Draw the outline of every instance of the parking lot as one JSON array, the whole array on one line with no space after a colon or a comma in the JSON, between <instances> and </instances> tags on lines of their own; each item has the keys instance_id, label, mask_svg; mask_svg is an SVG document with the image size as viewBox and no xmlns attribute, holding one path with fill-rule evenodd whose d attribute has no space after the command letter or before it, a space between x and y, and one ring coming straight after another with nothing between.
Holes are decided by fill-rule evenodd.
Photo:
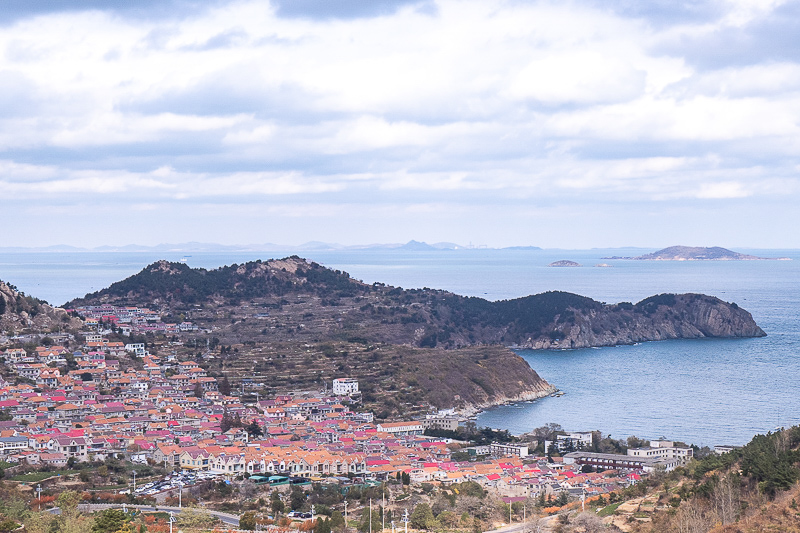
<instances>
[{"instance_id":1,"label":"parking lot","mask_svg":"<svg viewBox=\"0 0 800 533\"><path fill-rule=\"evenodd\" d=\"M182 487L189 487L206 480L218 479L222 479L223 476L206 472L183 472L174 472L165 476L162 480L150 482L144 484L136 487L135 494L140 495L152 496L161 492Z\"/></svg>"}]
</instances>

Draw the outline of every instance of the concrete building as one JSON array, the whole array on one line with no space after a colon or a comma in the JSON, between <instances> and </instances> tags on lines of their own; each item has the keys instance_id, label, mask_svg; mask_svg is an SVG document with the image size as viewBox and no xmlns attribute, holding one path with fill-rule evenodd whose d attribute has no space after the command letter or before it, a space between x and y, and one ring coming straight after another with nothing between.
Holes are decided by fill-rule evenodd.
<instances>
[{"instance_id":1,"label":"concrete building","mask_svg":"<svg viewBox=\"0 0 800 533\"><path fill-rule=\"evenodd\" d=\"M649 473L657 470L661 468L668 472L673 470L682 464L681 460L676 458L644 457L628 455L599 453L579 451L567 453L563 459L565 465L575 464L584 465L588 465L606 470L611 469L623 469L643 471Z\"/></svg>"},{"instance_id":2,"label":"concrete building","mask_svg":"<svg viewBox=\"0 0 800 533\"><path fill-rule=\"evenodd\" d=\"M490 454L497 457L504 456L514 456L522 458L527 457L529 453L529 450L527 445L492 443L489 447Z\"/></svg>"},{"instance_id":3,"label":"concrete building","mask_svg":"<svg viewBox=\"0 0 800 533\"><path fill-rule=\"evenodd\" d=\"M423 425L418 421L409 421L407 422L390 422L377 424L377 431L399 435L421 435L424 430Z\"/></svg>"},{"instance_id":4,"label":"concrete building","mask_svg":"<svg viewBox=\"0 0 800 533\"><path fill-rule=\"evenodd\" d=\"M358 392L359 390L358 380L353 378L338 378L333 380L333 395L349 395Z\"/></svg>"},{"instance_id":5,"label":"concrete building","mask_svg":"<svg viewBox=\"0 0 800 533\"><path fill-rule=\"evenodd\" d=\"M688 462L693 456L693 449L686 447L681 447L675 446L674 442L662 439L650 441L650 446L642 448L634 448L628 449L627 453L629 456L642 457L672 459L677 459L684 463Z\"/></svg>"},{"instance_id":6,"label":"concrete building","mask_svg":"<svg viewBox=\"0 0 800 533\"><path fill-rule=\"evenodd\" d=\"M425 429L436 429L452 431L457 430L460 421L458 415L444 415L436 414L434 415L426 415L425 419L421 421Z\"/></svg>"}]
</instances>

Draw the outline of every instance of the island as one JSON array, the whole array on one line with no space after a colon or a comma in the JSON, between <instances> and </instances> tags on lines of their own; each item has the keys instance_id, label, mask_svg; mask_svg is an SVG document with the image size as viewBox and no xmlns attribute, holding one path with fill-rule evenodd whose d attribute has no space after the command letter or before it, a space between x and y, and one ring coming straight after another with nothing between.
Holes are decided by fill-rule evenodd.
<instances>
[{"instance_id":1,"label":"island","mask_svg":"<svg viewBox=\"0 0 800 533\"><path fill-rule=\"evenodd\" d=\"M740 261L763 260L789 260L789 258L768 258L739 253L720 247L700 247L678 246L671 246L655 252L634 257L627 257L615 256L601 258L605 259L630 260L665 261Z\"/></svg>"},{"instance_id":2,"label":"island","mask_svg":"<svg viewBox=\"0 0 800 533\"><path fill-rule=\"evenodd\" d=\"M568 260L561 260L550 263L548 266L551 267L578 267L582 266L582 265L574 261Z\"/></svg>"}]
</instances>

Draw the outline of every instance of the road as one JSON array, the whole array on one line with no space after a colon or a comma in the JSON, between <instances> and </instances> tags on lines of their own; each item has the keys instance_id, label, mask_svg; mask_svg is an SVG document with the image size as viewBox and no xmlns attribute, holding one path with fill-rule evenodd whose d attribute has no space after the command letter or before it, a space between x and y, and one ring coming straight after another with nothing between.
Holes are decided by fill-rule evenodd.
<instances>
[{"instance_id":1,"label":"road","mask_svg":"<svg viewBox=\"0 0 800 533\"><path fill-rule=\"evenodd\" d=\"M216 511L199 507L191 507L190 509L197 511L204 512L217 518L227 525L232 525L238 528L239 522L239 516L233 514ZM157 505L159 506L140 505L126 504L126 508L134 508L146 512L171 512L179 513L184 509L177 507L165 506ZM123 505L117 504L78 504L78 510L86 512L93 512L108 509L121 509Z\"/></svg>"},{"instance_id":2,"label":"road","mask_svg":"<svg viewBox=\"0 0 800 533\"><path fill-rule=\"evenodd\" d=\"M496 529L485 532L486 533L543 533L552 531L553 523L558 518L557 514L552 516L542 517L535 521L529 521L525 523L515 523Z\"/></svg>"}]
</instances>

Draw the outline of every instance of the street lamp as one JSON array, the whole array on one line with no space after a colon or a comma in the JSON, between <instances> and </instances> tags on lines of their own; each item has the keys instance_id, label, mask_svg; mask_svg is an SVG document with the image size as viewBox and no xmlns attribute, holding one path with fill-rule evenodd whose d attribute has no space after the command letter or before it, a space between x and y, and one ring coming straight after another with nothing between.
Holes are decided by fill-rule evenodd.
<instances>
[{"instance_id":1,"label":"street lamp","mask_svg":"<svg viewBox=\"0 0 800 533\"><path fill-rule=\"evenodd\" d=\"M133 490L135 493L136 489L136 472L137 471L133 470Z\"/></svg>"},{"instance_id":2,"label":"street lamp","mask_svg":"<svg viewBox=\"0 0 800 533\"><path fill-rule=\"evenodd\" d=\"M181 481L179 481L179 508L182 508L182 494L183 482Z\"/></svg>"},{"instance_id":3,"label":"street lamp","mask_svg":"<svg viewBox=\"0 0 800 533\"><path fill-rule=\"evenodd\" d=\"M39 510L41 510L41 491L42 493L41 485L37 483L36 490L38 497L38 502Z\"/></svg>"}]
</instances>

